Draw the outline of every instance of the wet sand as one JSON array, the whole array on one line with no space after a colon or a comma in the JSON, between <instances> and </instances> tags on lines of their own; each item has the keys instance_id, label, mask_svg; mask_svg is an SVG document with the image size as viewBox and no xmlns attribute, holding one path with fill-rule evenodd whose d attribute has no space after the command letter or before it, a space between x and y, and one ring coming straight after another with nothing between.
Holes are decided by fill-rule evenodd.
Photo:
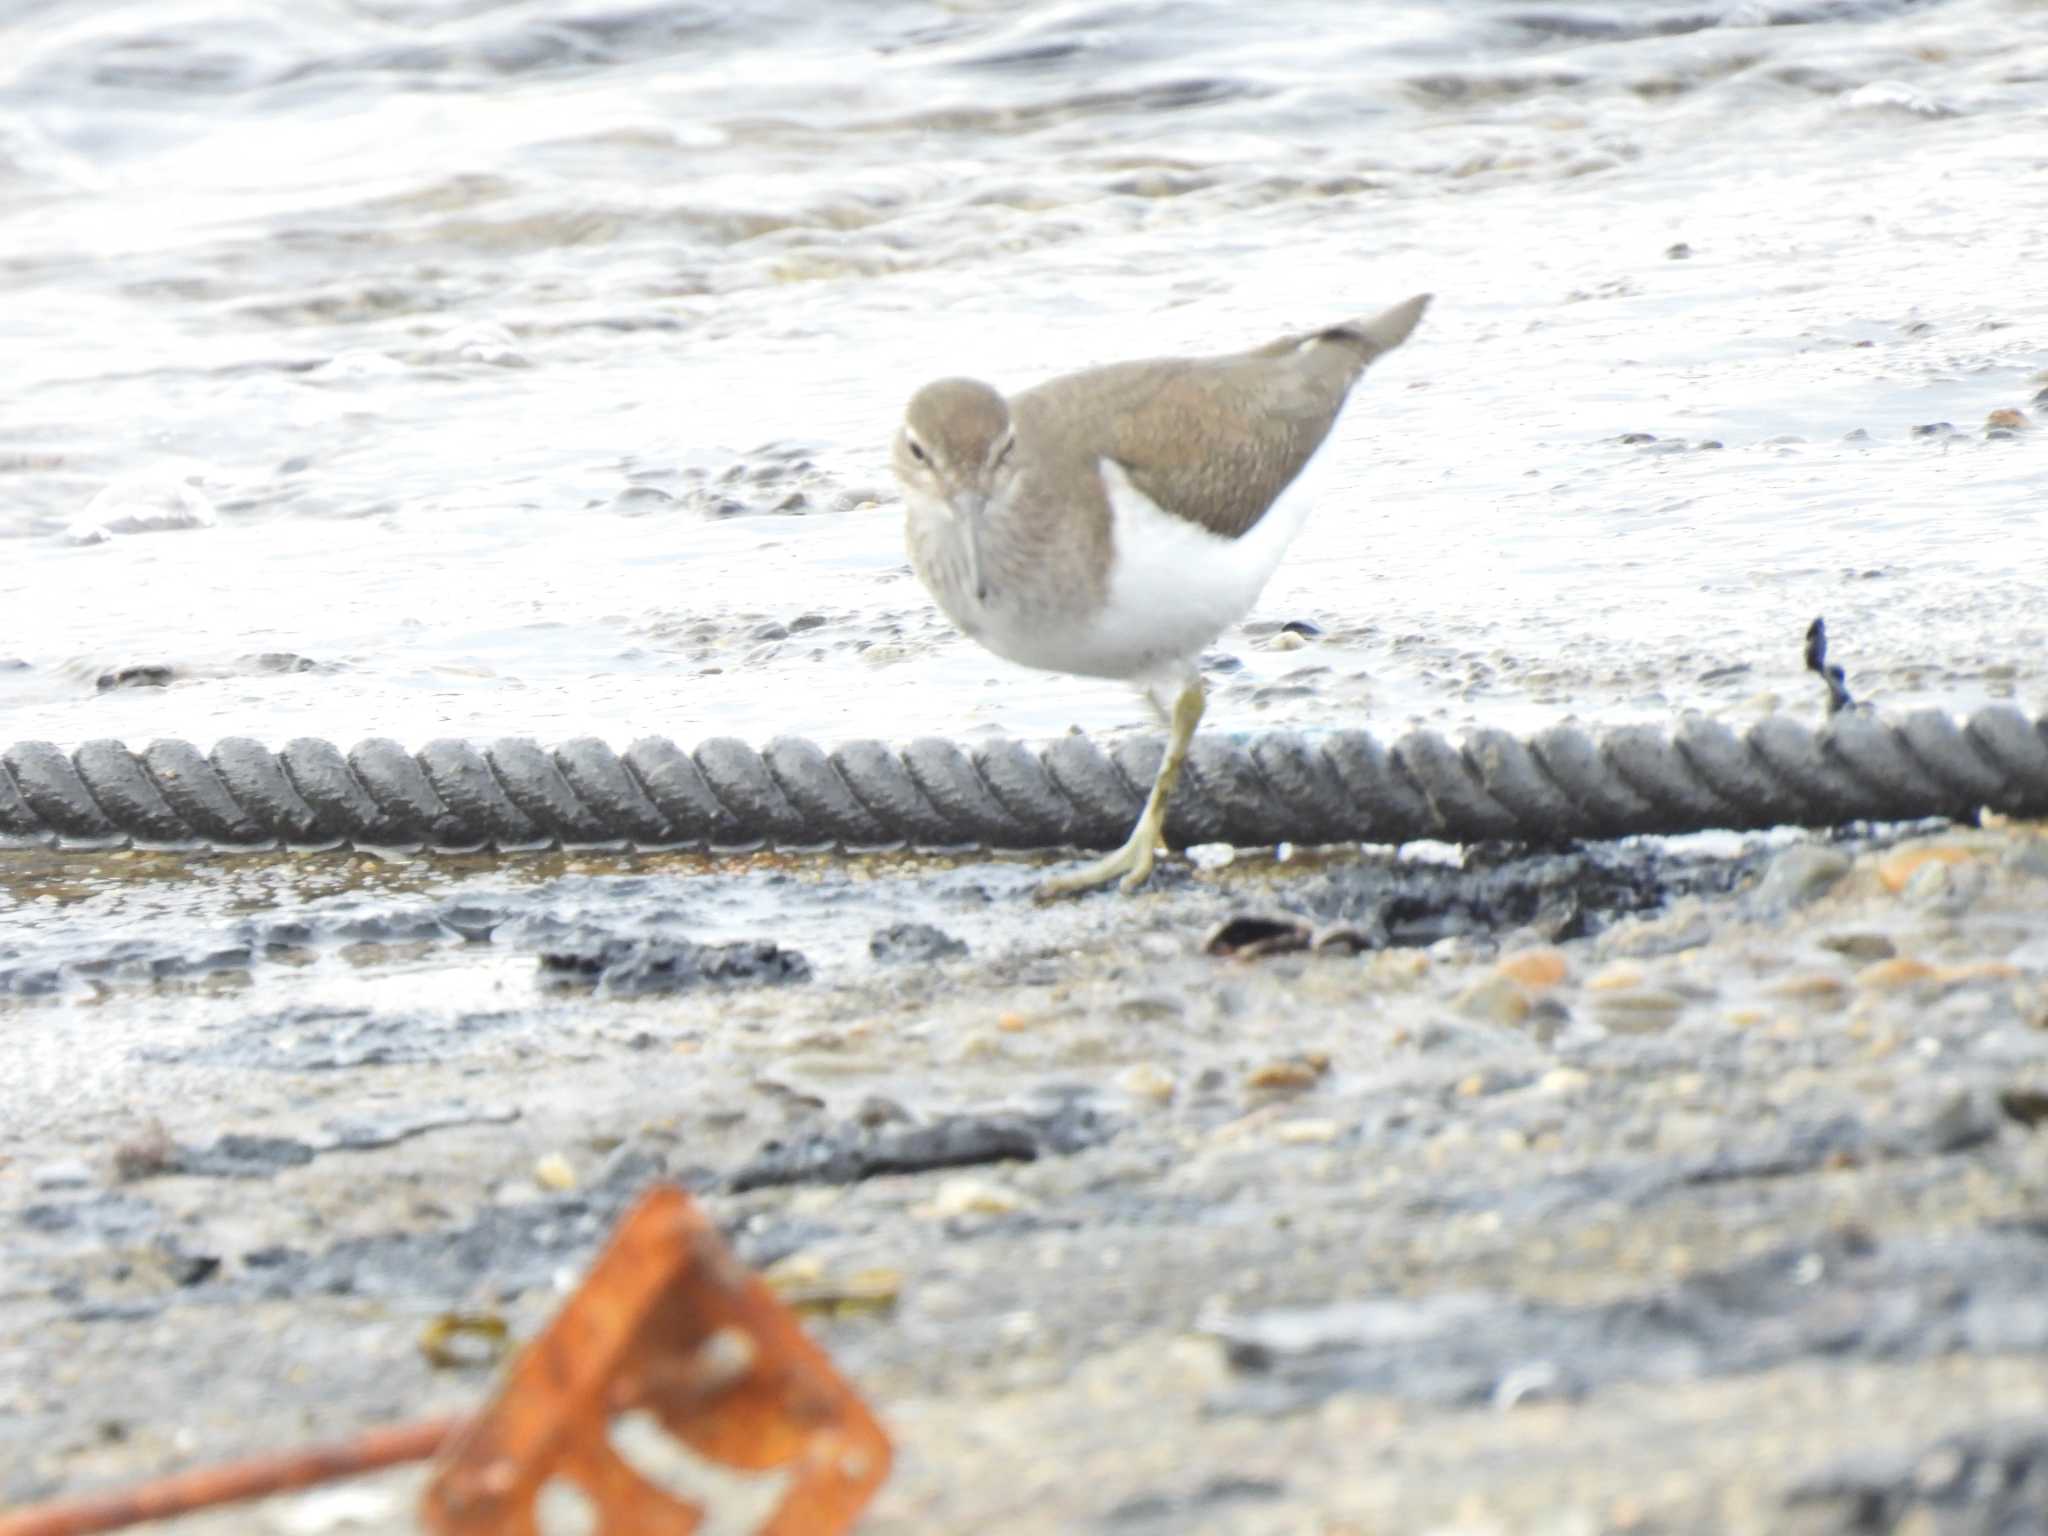
<instances>
[{"instance_id":1,"label":"wet sand","mask_svg":"<svg viewBox=\"0 0 2048 1536\"><path fill-rule=\"evenodd\" d=\"M213 883L220 921L93 961L105 914L48 954L64 1002L16 1001L0 1196L7 1218L8 1497L78 1488L474 1402L487 1376L430 1367L418 1344L428 1319L462 1305L537 1327L622 1204L656 1175L697 1189L747 1260L815 1295L884 1293L812 1325L896 1432L901 1461L867 1528L879 1531L1866 1530L1871 1507L1945 1531L2013 1530L2048 1475L2048 1312L2039 1305L2048 1108L2048 840L2019 827L1866 840L1716 839L1545 857L1243 860L1220 872L1174 865L1156 893L1036 913L1023 903L1030 865L734 861L719 880L662 860L480 870L328 860L329 894L292 893L322 862L139 859L95 889L75 860L8 867L12 892L108 903L156 886ZM645 993L646 965L590 983L541 956L742 931L807 957L762 981ZM1387 932L1395 946L1224 958L1202 948L1215 922L1238 912L1292 912L1314 934ZM403 1529L404 1475L356 1488L362 1521L330 1525L319 1495L179 1529Z\"/></svg>"}]
</instances>

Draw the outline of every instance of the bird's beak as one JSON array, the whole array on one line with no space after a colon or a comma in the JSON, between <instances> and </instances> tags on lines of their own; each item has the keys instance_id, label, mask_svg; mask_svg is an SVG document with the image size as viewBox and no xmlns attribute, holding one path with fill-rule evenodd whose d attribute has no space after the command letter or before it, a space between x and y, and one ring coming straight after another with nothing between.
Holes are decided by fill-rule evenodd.
<instances>
[{"instance_id":1,"label":"bird's beak","mask_svg":"<svg viewBox=\"0 0 2048 1536\"><path fill-rule=\"evenodd\" d=\"M982 549L988 496L975 492L962 492L952 499L953 512L960 523L967 562L969 586L978 601L986 601L988 594Z\"/></svg>"}]
</instances>

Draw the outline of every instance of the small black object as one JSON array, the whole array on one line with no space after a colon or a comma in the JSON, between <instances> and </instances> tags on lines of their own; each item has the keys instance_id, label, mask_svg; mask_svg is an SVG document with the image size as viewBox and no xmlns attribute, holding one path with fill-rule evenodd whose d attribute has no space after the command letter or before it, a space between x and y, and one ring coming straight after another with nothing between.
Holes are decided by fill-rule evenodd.
<instances>
[{"instance_id":1,"label":"small black object","mask_svg":"<svg viewBox=\"0 0 2048 1536\"><path fill-rule=\"evenodd\" d=\"M174 669L168 665L140 664L123 667L100 674L96 682L96 691L106 692L124 688L147 687L168 687L177 678Z\"/></svg>"},{"instance_id":2,"label":"small black object","mask_svg":"<svg viewBox=\"0 0 2048 1536\"><path fill-rule=\"evenodd\" d=\"M682 991L696 986L741 983L783 984L810 980L811 968L803 955L763 939L710 945L681 940L572 935L540 954L539 967L547 983L564 988L590 986L603 995L619 996Z\"/></svg>"},{"instance_id":3,"label":"small black object","mask_svg":"<svg viewBox=\"0 0 2048 1536\"><path fill-rule=\"evenodd\" d=\"M1238 913L1224 920L1211 929L1203 942L1203 952L1212 955L1248 959L1309 949L1314 937L1310 924L1290 914Z\"/></svg>"},{"instance_id":4,"label":"small black object","mask_svg":"<svg viewBox=\"0 0 2048 1536\"><path fill-rule=\"evenodd\" d=\"M1823 618L1817 617L1808 628L1805 641L1805 666L1822 678L1829 690L1828 712L1831 716L1854 706L1855 701L1845 686L1845 671L1841 666L1829 664L1827 660L1827 637Z\"/></svg>"},{"instance_id":5,"label":"small black object","mask_svg":"<svg viewBox=\"0 0 2048 1536\"><path fill-rule=\"evenodd\" d=\"M966 955L970 952L966 943L931 924L919 922L901 922L886 926L872 934L869 944L870 953L877 960L885 964L934 962Z\"/></svg>"}]
</instances>

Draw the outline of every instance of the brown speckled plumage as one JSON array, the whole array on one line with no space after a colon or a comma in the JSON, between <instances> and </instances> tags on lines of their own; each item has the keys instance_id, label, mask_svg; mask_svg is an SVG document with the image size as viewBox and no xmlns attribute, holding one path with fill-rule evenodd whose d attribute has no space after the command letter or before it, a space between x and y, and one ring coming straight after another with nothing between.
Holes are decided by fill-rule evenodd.
<instances>
[{"instance_id":1,"label":"brown speckled plumage","mask_svg":"<svg viewBox=\"0 0 2048 1536\"><path fill-rule=\"evenodd\" d=\"M1256 525L1323 444L1356 380L1373 359L1406 340L1428 303L1424 295L1373 317L1283 338L1250 351L1204 358L1165 358L1101 366L1050 380L1008 399L976 379L948 378L926 386L912 398L893 460L909 506L909 541L914 567L960 629L1000 653L1027 664L1126 676L1121 668L1039 660L1030 639L1085 624L1106 601L1114 561L1113 516L1101 466L1112 462L1157 507L1223 538L1238 539Z\"/></svg>"},{"instance_id":2,"label":"brown speckled plumage","mask_svg":"<svg viewBox=\"0 0 2048 1536\"><path fill-rule=\"evenodd\" d=\"M1057 378L1006 400L989 385L964 377L939 380L912 397L892 458L905 498L909 549L918 575L959 629L995 653L1029 667L1138 681L1170 725L1166 751L1130 839L1104 858L1044 881L1041 899L1075 893L1118 879L1130 891L1147 880L1164 837L1166 809L1205 705L1196 654L1249 609L1301 524L1302 505L1267 517L1327 437L1354 383L1371 360L1405 341L1429 303L1426 294L1377 315L1225 356L1112 364Z\"/></svg>"}]
</instances>

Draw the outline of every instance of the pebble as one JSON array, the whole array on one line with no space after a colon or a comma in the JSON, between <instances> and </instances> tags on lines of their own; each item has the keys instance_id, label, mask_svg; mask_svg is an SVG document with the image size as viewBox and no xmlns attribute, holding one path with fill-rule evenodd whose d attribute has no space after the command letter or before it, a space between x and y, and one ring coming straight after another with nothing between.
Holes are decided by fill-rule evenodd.
<instances>
[{"instance_id":1,"label":"pebble","mask_svg":"<svg viewBox=\"0 0 2048 1536\"><path fill-rule=\"evenodd\" d=\"M1507 1036L1504 1030L1482 1027L1473 1023L1459 1023L1446 1019L1430 1019L1411 1032L1397 1031L1391 1042L1395 1044L1412 1044L1418 1052L1450 1056L1472 1056L1489 1054L1500 1050Z\"/></svg>"},{"instance_id":2,"label":"pebble","mask_svg":"<svg viewBox=\"0 0 2048 1536\"><path fill-rule=\"evenodd\" d=\"M1186 1017L1187 1003L1183 997L1167 992L1146 992L1126 997L1115 1003L1114 1012L1118 1018L1132 1022L1171 1022Z\"/></svg>"},{"instance_id":3,"label":"pebble","mask_svg":"<svg viewBox=\"0 0 2048 1536\"><path fill-rule=\"evenodd\" d=\"M62 1160L46 1163L36 1168L31 1175L31 1183L37 1191L55 1191L90 1187L94 1181L91 1169L83 1161Z\"/></svg>"},{"instance_id":4,"label":"pebble","mask_svg":"<svg viewBox=\"0 0 2048 1536\"><path fill-rule=\"evenodd\" d=\"M2019 967L2007 962L1984 960L1959 965L1936 968L1933 979L1943 986L1957 986L1980 982L1994 982L2020 979L2025 973Z\"/></svg>"},{"instance_id":5,"label":"pebble","mask_svg":"<svg viewBox=\"0 0 2048 1536\"><path fill-rule=\"evenodd\" d=\"M1132 1097L1162 1105L1171 1102L1178 1088L1173 1074L1155 1063L1141 1062L1126 1068L1116 1078L1116 1086Z\"/></svg>"},{"instance_id":6,"label":"pebble","mask_svg":"<svg viewBox=\"0 0 2048 1536\"><path fill-rule=\"evenodd\" d=\"M1253 1068L1244 1078L1244 1086L1249 1090L1267 1092L1299 1092L1315 1085L1329 1071L1330 1059L1326 1052L1310 1051L1293 1056L1271 1060Z\"/></svg>"},{"instance_id":7,"label":"pebble","mask_svg":"<svg viewBox=\"0 0 2048 1536\"><path fill-rule=\"evenodd\" d=\"M790 1216L800 1218L821 1218L845 1201L847 1186L833 1186L827 1185L798 1188L792 1192L786 1208Z\"/></svg>"},{"instance_id":8,"label":"pebble","mask_svg":"<svg viewBox=\"0 0 2048 1536\"><path fill-rule=\"evenodd\" d=\"M1211 1143L1220 1146L1236 1143L1287 1117L1286 1105L1279 1103L1269 1103L1224 1122L1208 1133Z\"/></svg>"},{"instance_id":9,"label":"pebble","mask_svg":"<svg viewBox=\"0 0 2048 1536\"><path fill-rule=\"evenodd\" d=\"M1853 861L1839 850L1812 844L1801 844L1786 850L1774 860L1757 887L1757 900L1766 906L1789 909L1803 907L1825 895L1849 873Z\"/></svg>"},{"instance_id":10,"label":"pebble","mask_svg":"<svg viewBox=\"0 0 2048 1536\"><path fill-rule=\"evenodd\" d=\"M1562 1036L1568 1035L1575 1021L1569 1008L1555 996L1542 996L1531 1005L1530 1016L1523 1025L1538 1043L1547 1047L1555 1047Z\"/></svg>"},{"instance_id":11,"label":"pebble","mask_svg":"<svg viewBox=\"0 0 2048 1536\"><path fill-rule=\"evenodd\" d=\"M1594 999L1593 1011L1606 1028L1619 1033L1648 1033L1662 1030L1683 1010L1686 1000L1676 993L1662 990L1632 990L1609 993Z\"/></svg>"},{"instance_id":12,"label":"pebble","mask_svg":"<svg viewBox=\"0 0 2048 1536\"><path fill-rule=\"evenodd\" d=\"M1823 947L1849 959L1867 962L1892 958L1896 953L1895 944L1883 934L1867 932L1848 932L1822 936L1818 942Z\"/></svg>"},{"instance_id":13,"label":"pebble","mask_svg":"<svg viewBox=\"0 0 2048 1536\"><path fill-rule=\"evenodd\" d=\"M1457 1097L1468 1098L1486 1097L1522 1085L1524 1077L1503 1068L1491 1067L1469 1074L1457 1082L1454 1090Z\"/></svg>"},{"instance_id":14,"label":"pebble","mask_svg":"<svg viewBox=\"0 0 2048 1536\"><path fill-rule=\"evenodd\" d=\"M1495 948L1490 940L1467 933L1453 933L1434 941L1423 952L1439 963L1455 964L1483 960L1491 957Z\"/></svg>"},{"instance_id":15,"label":"pebble","mask_svg":"<svg viewBox=\"0 0 2048 1536\"><path fill-rule=\"evenodd\" d=\"M1637 958L1651 958L1703 947L1711 941L1715 932L1712 921L1693 902L1660 918L1631 920L1617 925L1605 938L1601 947L1609 955Z\"/></svg>"},{"instance_id":16,"label":"pebble","mask_svg":"<svg viewBox=\"0 0 2048 1536\"><path fill-rule=\"evenodd\" d=\"M943 1182L930 1202L918 1208L918 1213L934 1220L947 1220L969 1215L999 1215L1013 1213L1025 1208L1027 1201L1017 1191L990 1181L968 1177L955 1177Z\"/></svg>"},{"instance_id":17,"label":"pebble","mask_svg":"<svg viewBox=\"0 0 2048 1536\"><path fill-rule=\"evenodd\" d=\"M1959 1088L1941 1092L1930 1100L1908 1101L1893 1105L1888 1120L1881 1128L1881 1139L1891 1149L1911 1155L1943 1155L1994 1139L2004 1124L2004 1111L1991 1093L1973 1088Z\"/></svg>"},{"instance_id":18,"label":"pebble","mask_svg":"<svg viewBox=\"0 0 2048 1536\"><path fill-rule=\"evenodd\" d=\"M1954 865L1969 861L1973 856L1968 849L1951 844L1936 843L1912 845L1894 850L1883 857L1877 864L1878 879L1893 894L1902 894L1920 871L1931 863Z\"/></svg>"},{"instance_id":19,"label":"pebble","mask_svg":"<svg viewBox=\"0 0 2048 1536\"><path fill-rule=\"evenodd\" d=\"M1493 1395L1493 1406L1499 1411L1508 1412L1526 1403L1549 1403L1568 1402L1578 1395L1577 1385L1556 1362L1544 1360L1521 1365L1503 1374L1497 1383ZM1592 1529L1591 1522L1580 1521L1579 1528ZM1680 247L1673 250L1689 256L1690 251ZM1572 1525L1563 1525L1564 1530L1574 1530ZM1559 1529L1554 1523L1550 1529Z\"/></svg>"},{"instance_id":20,"label":"pebble","mask_svg":"<svg viewBox=\"0 0 2048 1536\"><path fill-rule=\"evenodd\" d=\"M96 691L107 692L122 688L167 687L179 677L176 670L170 666L151 664L137 664L102 673L96 680Z\"/></svg>"},{"instance_id":21,"label":"pebble","mask_svg":"<svg viewBox=\"0 0 2048 1536\"><path fill-rule=\"evenodd\" d=\"M2048 838L2030 837L2007 849L2001 860L2005 868L2021 875L2033 878L2048 878Z\"/></svg>"},{"instance_id":22,"label":"pebble","mask_svg":"<svg viewBox=\"0 0 2048 1536\"><path fill-rule=\"evenodd\" d=\"M1272 1129L1275 1141L1285 1144L1328 1144L1336 1141L1341 1129L1337 1121L1326 1119L1294 1119L1281 1122Z\"/></svg>"},{"instance_id":23,"label":"pebble","mask_svg":"<svg viewBox=\"0 0 2048 1536\"><path fill-rule=\"evenodd\" d=\"M153 1122L136 1136L120 1144L114 1149L113 1158L116 1179L125 1182L131 1182L156 1176L172 1170L177 1166L180 1150L160 1124Z\"/></svg>"},{"instance_id":24,"label":"pebble","mask_svg":"<svg viewBox=\"0 0 2048 1536\"><path fill-rule=\"evenodd\" d=\"M1367 962L1370 981L1375 985L1398 987L1415 983L1428 973L1434 963L1425 951L1414 949L1394 950L1381 950L1373 954Z\"/></svg>"},{"instance_id":25,"label":"pebble","mask_svg":"<svg viewBox=\"0 0 2048 1536\"><path fill-rule=\"evenodd\" d=\"M610 510L627 516L642 515L676 506L678 499L665 490L649 485L632 485L621 490L611 499Z\"/></svg>"},{"instance_id":26,"label":"pebble","mask_svg":"<svg viewBox=\"0 0 2048 1536\"><path fill-rule=\"evenodd\" d=\"M1519 984L1504 975L1496 974L1470 984L1453 997L1453 1006L1465 1017L1512 1026L1525 1021L1531 1009L1530 1000Z\"/></svg>"},{"instance_id":27,"label":"pebble","mask_svg":"<svg viewBox=\"0 0 2048 1536\"><path fill-rule=\"evenodd\" d=\"M776 1296L803 1315L839 1316L890 1311L900 1298L904 1278L901 1271L884 1265L841 1273L834 1270L820 1254L802 1250L783 1259L762 1272L761 1279Z\"/></svg>"},{"instance_id":28,"label":"pebble","mask_svg":"<svg viewBox=\"0 0 2048 1536\"><path fill-rule=\"evenodd\" d=\"M2009 408L2002 408L1990 412L1986 420L1986 428L2020 431L2029 429L2032 425L2030 418L2021 410Z\"/></svg>"},{"instance_id":29,"label":"pebble","mask_svg":"<svg viewBox=\"0 0 2048 1536\"><path fill-rule=\"evenodd\" d=\"M1614 992L1640 987L1646 978L1639 966L1617 963L1606 966L1586 981L1586 990L1594 992Z\"/></svg>"},{"instance_id":30,"label":"pebble","mask_svg":"<svg viewBox=\"0 0 2048 1536\"><path fill-rule=\"evenodd\" d=\"M1788 977L1774 983L1767 990L1771 996L1792 1001L1807 1001L1819 1003L1835 1003L1843 997L1847 989L1841 978L1825 972Z\"/></svg>"},{"instance_id":31,"label":"pebble","mask_svg":"<svg viewBox=\"0 0 2048 1536\"><path fill-rule=\"evenodd\" d=\"M1891 990L1932 980L1936 974L1933 967L1920 960L1901 955L1867 965L1855 975L1857 987Z\"/></svg>"},{"instance_id":32,"label":"pebble","mask_svg":"<svg viewBox=\"0 0 2048 1536\"><path fill-rule=\"evenodd\" d=\"M929 963L968 955L969 945L932 924L921 922L899 922L877 930L869 939L869 954L882 964Z\"/></svg>"},{"instance_id":33,"label":"pebble","mask_svg":"<svg viewBox=\"0 0 2048 1536\"><path fill-rule=\"evenodd\" d=\"M535 1180L541 1187L554 1192L565 1192L575 1188L578 1182L574 1168L565 1156L558 1152L551 1152L536 1160L533 1172Z\"/></svg>"},{"instance_id":34,"label":"pebble","mask_svg":"<svg viewBox=\"0 0 2048 1536\"><path fill-rule=\"evenodd\" d=\"M1988 877L1983 866L1975 862L1963 864L1928 863L1917 870L1901 894L1907 904L1919 910L1944 916L1958 916L1976 903L1988 884Z\"/></svg>"},{"instance_id":35,"label":"pebble","mask_svg":"<svg viewBox=\"0 0 2048 1536\"><path fill-rule=\"evenodd\" d=\"M1306 949L1312 943L1313 931L1307 922L1290 914L1239 913L1221 921L1211 929L1202 942L1201 949L1207 954L1248 959Z\"/></svg>"},{"instance_id":36,"label":"pebble","mask_svg":"<svg viewBox=\"0 0 2048 1536\"><path fill-rule=\"evenodd\" d=\"M2022 1086L2001 1090L1998 1100L2001 1110L2009 1118L2031 1129L2048 1121L2048 1091Z\"/></svg>"},{"instance_id":37,"label":"pebble","mask_svg":"<svg viewBox=\"0 0 2048 1536\"><path fill-rule=\"evenodd\" d=\"M865 1128L872 1129L893 1125L910 1125L915 1123L915 1117L901 1102L880 1094L870 1094L863 1097L855 1107L852 1118L855 1123Z\"/></svg>"},{"instance_id":38,"label":"pebble","mask_svg":"<svg viewBox=\"0 0 2048 1536\"><path fill-rule=\"evenodd\" d=\"M1373 952L1378 941L1372 934L1363 929L1346 924L1334 924L1319 931L1313 939L1311 947L1316 954L1358 955Z\"/></svg>"},{"instance_id":39,"label":"pebble","mask_svg":"<svg viewBox=\"0 0 2048 1536\"><path fill-rule=\"evenodd\" d=\"M1558 1097L1574 1096L1586 1090L1591 1084L1591 1075L1581 1069L1566 1067L1550 1069L1540 1076L1533 1085L1535 1091L1549 1096Z\"/></svg>"},{"instance_id":40,"label":"pebble","mask_svg":"<svg viewBox=\"0 0 2048 1536\"><path fill-rule=\"evenodd\" d=\"M761 1271L761 1279L773 1290L815 1285L822 1281L829 1271L829 1265L823 1255L811 1250L800 1250L783 1257Z\"/></svg>"},{"instance_id":41,"label":"pebble","mask_svg":"<svg viewBox=\"0 0 2048 1536\"><path fill-rule=\"evenodd\" d=\"M1562 953L1554 948L1538 948L1516 952L1502 959L1497 968L1499 975L1533 990L1548 989L1561 983L1568 977L1569 967Z\"/></svg>"}]
</instances>

